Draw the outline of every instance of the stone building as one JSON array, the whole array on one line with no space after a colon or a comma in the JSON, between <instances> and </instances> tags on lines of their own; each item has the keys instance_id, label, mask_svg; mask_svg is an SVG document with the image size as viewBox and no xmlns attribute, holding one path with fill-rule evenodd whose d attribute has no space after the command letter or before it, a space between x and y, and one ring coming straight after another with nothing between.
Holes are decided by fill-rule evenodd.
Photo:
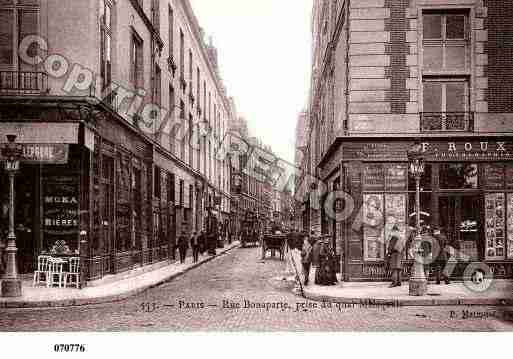
<instances>
[{"instance_id":1,"label":"stone building","mask_svg":"<svg viewBox=\"0 0 513 359\"><path fill-rule=\"evenodd\" d=\"M1 0L0 8L0 145L4 145L7 134L17 135L16 142L23 145L24 155L16 185L17 201L15 211L20 269L22 273L32 272L39 254L79 255L82 261L83 281L91 285L106 278L143 266L161 266L173 257L176 235L182 232L188 234L227 220L230 212L229 163L221 156L232 111L218 69L217 51L210 40L207 44L188 0L93 0L71 1L47 0ZM5 172L0 170L2 186L6 180ZM6 218L2 210L1 224L4 230Z\"/></svg>"},{"instance_id":2,"label":"stone building","mask_svg":"<svg viewBox=\"0 0 513 359\"><path fill-rule=\"evenodd\" d=\"M513 3L505 1L477 0L365 0L337 1L315 0L312 19L313 61L308 133L309 160L323 186L313 186L320 203L310 213L311 229L331 235L336 252L340 257L340 267L344 280L384 280L388 275L385 266L385 248L391 227L397 224L404 235L413 224L415 197L415 182L409 173L407 151L419 143L427 166L421 181L421 210L423 225L443 227L459 252L454 254L459 261L452 276L461 277L472 261L484 262L486 270L500 278L513 277L513 179L512 104L513 88L512 25ZM348 196L329 201L329 192L343 190ZM404 274L408 276L412 262L410 255L406 252Z\"/></svg>"}]
</instances>

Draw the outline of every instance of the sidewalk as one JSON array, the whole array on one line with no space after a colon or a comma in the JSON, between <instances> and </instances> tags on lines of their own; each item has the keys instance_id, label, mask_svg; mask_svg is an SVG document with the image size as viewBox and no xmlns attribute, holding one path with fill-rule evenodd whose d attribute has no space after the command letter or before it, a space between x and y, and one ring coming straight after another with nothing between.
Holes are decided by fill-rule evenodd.
<instances>
[{"instance_id":1,"label":"sidewalk","mask_svg":"<svg viewBox=\"0 0 513 359\"><path fill-rule=\"evenodd\" d=\"M418 297L410 296L408 282L403 282L402 287L388 288L389 282L341 282L333 286L322 286L311 284L303 288L305 297L312 300L356 304L368 303L401 306L428 306L451 305L513 305L513 280L495 280L488 289L482 292L471 291L463 282L453 282L449 285L429 283L427 295Z\"/></svg>"},{"instance_id":2,"label":"sidewalk","mask_svg":"<svg viewBox=\"0 0 513 359\"><path fill-rule=\"evenodd\" d=\"M216 256L202 255L197 263L192 263L192 257L186 258L186 263L182 264L176 262L168 265L157 270L145 273L138 276L129 278L106 284L82 289L66 288L48 288L40 286L36 287L32 287L32 281L23 281L22 286L23 296L18 298L8 298L0 297L0 309L5 308L25 308L48 307L60 307L86 305L118 301L137 294L171 280L202 264L207 262L230 250L239 246L239 242L235 242L222 248L218 248Z\"/></svg>"}]
</instances>

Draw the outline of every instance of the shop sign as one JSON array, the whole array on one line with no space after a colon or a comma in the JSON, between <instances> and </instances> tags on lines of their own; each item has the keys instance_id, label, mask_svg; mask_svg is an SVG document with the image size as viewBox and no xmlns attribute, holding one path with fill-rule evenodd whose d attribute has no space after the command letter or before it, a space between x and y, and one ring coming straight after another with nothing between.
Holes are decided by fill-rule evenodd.
<instances>
[{"instance_id":1,"label":"shop sign","mask_svg":"<svg viewBox=\"0 0 513 359\"><path fill-rule=\"evenodd\" d=\"M390 142L386 143L352 143L344 144L342 153L343 155L343 160L363 160L386 161L407 161L407 151L412 144L409 142Z\"/></svg>"},{"instance_id":2,"label":"shop sign","mask_svg":"<svg viewBox=\"0 0 513 359\"><path fill-rule=\"evenodd\" d=\"M459 160L468 160L472 161L479 160L513 160L513 142L505 140L475 140L473 141L459 141L437 142L422 142L422 150L426 155L426 160L436 161Z\"/></svg>"},{"instance_id":3,"label":"shop sign","mask_svg":"<svg viewBox=\"0 0 513 359\"><path fill-rule=\"evenodd\" d=\"M36 163L59 164L66 164L68 161L69 145L65 144L22 144L23 150L21 157L19 160L25 163ZM1 154L0 155L0 160L5 160Z\"/></svg>"},{"instance_id":4,"label":"shop sign","mask_svg":"<svg viewBox=\"0 0 513 359\"><path fill-rule=\"evenodd\" d=\"M457 141L426 141L421 143L422 147L422 151L427 161L482 161L513 160L513 141L509 140L490 140L479 140ZM364 143L349 143L343 144L342 160L348 161L352 160L367 161L408 161L407 152L414 142L405 140L404 142L386 142Z\"/></svg>"}]
</instances>

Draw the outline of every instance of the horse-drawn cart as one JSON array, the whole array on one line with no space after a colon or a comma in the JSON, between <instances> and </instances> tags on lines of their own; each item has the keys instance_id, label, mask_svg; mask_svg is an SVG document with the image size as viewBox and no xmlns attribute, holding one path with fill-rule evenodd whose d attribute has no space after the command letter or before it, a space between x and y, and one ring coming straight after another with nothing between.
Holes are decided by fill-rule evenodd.
<instances>
[{"instance_id":1,"label":"horse-drawn cart","mask_svg":"<svg viewBox=\"0 0 513 359\"><path fill-rule=\"evenodd\" d=\"M287 239L287 236L283 234L267 234L263 236L262 247L262 259L265 259L268 251L270 251L271 257L275 257L276 252L279 252L279 259L284 260L285 251Z\"/></svg>"}]
</instances>

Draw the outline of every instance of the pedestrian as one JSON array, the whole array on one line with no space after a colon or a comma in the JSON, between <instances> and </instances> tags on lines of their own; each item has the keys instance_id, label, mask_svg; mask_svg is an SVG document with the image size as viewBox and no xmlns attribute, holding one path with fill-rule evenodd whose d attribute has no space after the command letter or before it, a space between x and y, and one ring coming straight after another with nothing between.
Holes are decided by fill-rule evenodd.
<instances>
[{"instance_id":1,"label":"pedestrian","mask_svg":"<svg viewBox=\"0 0 513 359\"><path fill-rule=\"evenodd\" d=\"M193 236L192 234L190 241L190 245L192 250L193 257L193 261L194 263L198 262L199 252L199 234L198 236L197 232L193 232Z\"/></svg>"},{"instance_id":2,"label":"pedestrian","mask_svg":"<svg viewBox=\"0 0 513 359\"><path fill-rule=\"evenodd\" d=\"M329 236L324 236L319 242L318 268L316 272L315 283L319 285L333 285L337 283L336 273L334 263L334 254L329 242Z\"/></svg>"},{"instance_id":3,"label":"pedestrian","mask_svg":"<svg viewBox=\"0 0 513 359\"><path fill-rule=\"evenodd\" d=\"M439 251L437 256L433 259L434 267L436 275L436 284L441 284L441 279L444 280L445 284L450 284L450 279L446 271L447 263L450 256L450 248L445 232L445 228L436 228L434 232L434 238L437 242L438 246L436 247ZM435 255L438 253L434 253Z\"/></svg>"},{"instance_id":4,"label":"pedestrian","mask_svg":"<svg viewBox=\"0 0 513 359\"><path fill-rule=\"evenodd\" d=\"M401 234L397 225L394 225L392 228L389 240L388 251L387 251L389 267L391 271L392 281L390 288L398 286L401 286L402 257L402 255L404 248L404 239Z\"/></svg>"},{"instance_id":5,"label":"pedestrian","mask_svg":"<svg viewBox=\"0 0 513 359\"><path fill-rule=\"evenodd\" d=\"M307 286L309 281L310 272L310 268L312 263L312 255L313 249L309 241L308 237L304 236L303 246L301 252L301 260L303 271L304 281L304 285Z\"/></svg>"},{"instance_id":6,"label":"pedestrian","mask_svg":"<svg viewBox=\"0 0 513 359\"><path fill-rule=\"evenodd\" d=\"M198 238L198 249L201 254L202 255L203 255L206 249L206 237L205 232L206 231L202 230L199 235Z\"/></svg>"},{"instance_id":7,"label":"pedestrian","mask_svg":"<svg viewBox=\"0 0 513 359\"><path fill-rule=\"evenodd\" d=\"M180 263L185 263L185 260L188 247L188 241L184 230L182 232L178 239L178 247L180 259Z\"/></svg>"}]
</instances>

